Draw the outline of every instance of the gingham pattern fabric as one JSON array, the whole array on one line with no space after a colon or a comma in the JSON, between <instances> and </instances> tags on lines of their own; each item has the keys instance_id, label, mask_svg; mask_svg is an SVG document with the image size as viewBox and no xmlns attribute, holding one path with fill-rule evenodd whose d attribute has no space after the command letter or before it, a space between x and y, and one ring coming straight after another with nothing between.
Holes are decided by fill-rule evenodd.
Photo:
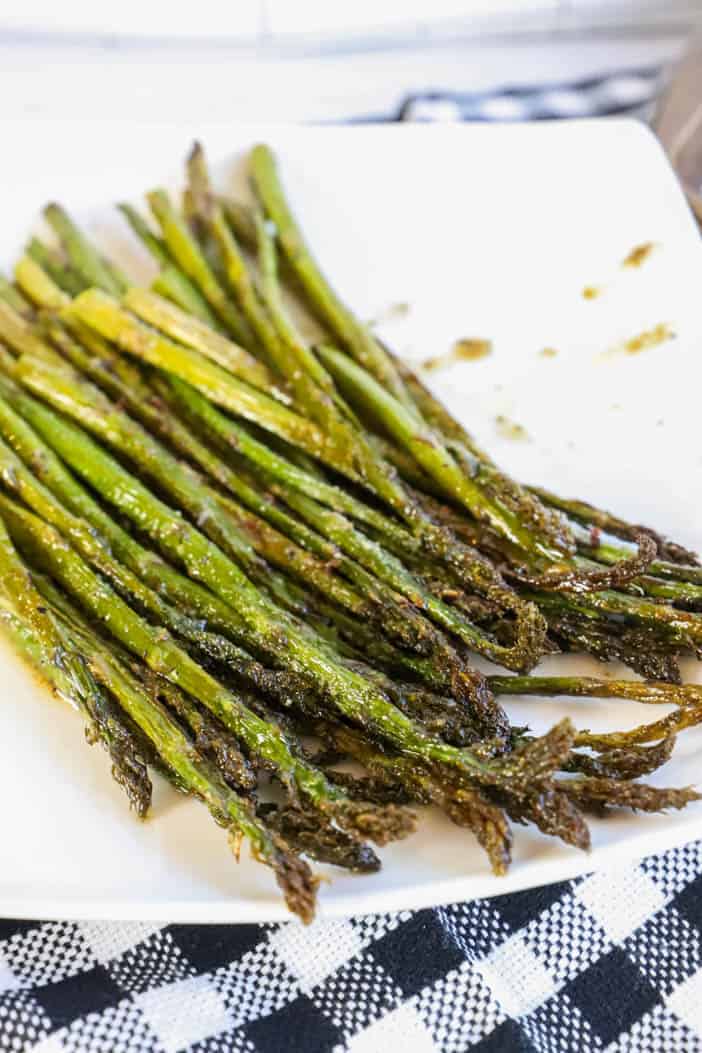
<instances>
[{"instance_id":1,"label":"gingham pattern fabric","mask_svg":"<svg viewBox=\"0 0 702 1053\"><path fill-rule=\"evenodd\" d=\"M665 80L665 71L654 68L621 72L591 78L574 83L508 87L492 93L469 93L429 92L409 96L401 105L399 120L421 122L460 121L500 122L583 117L597 117L621 114L648 118Z\"/></svg>"},{"instance_id":2,"label":"gingham pattern fabric","mask_svg":"<svg viewBox=\"0 0 702 1053\"><path fill-rule=\"evenodd\" d=\"M317 922L307 929L295 922L272 925L209 926L0 921L0 1049L41 1053L411 1053L532 1053L702 1053L702 841L623 868L598 872L586 878L501 897L433 909Z\"/></svg>"}]
</instances>

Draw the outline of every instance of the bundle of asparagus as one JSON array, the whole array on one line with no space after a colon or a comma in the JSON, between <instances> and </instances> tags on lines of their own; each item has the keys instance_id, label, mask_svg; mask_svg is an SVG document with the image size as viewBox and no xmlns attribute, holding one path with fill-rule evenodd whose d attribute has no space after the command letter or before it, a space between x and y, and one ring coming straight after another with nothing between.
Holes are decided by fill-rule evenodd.
<instances>
[{"instance_id":1,"label":"bundle of asparagus","mask_svg":"<svg viewBox=\"0 0 702 1053\"><path fill-rule=\"evenodd\" d=\"M90 742L100 741L138 816L149 810L151 766L183 792L199 796L238 849L245 836L256 858L272 867L289 907L307 921L313 916L317 881L306 859L321 860L366 873L381 865L373 849L414 829L412 805L432 803L476 836L498 875L509 866L512 822L527 823L582 849L590 844L585 814L621 807L652 811L681 807L698 796L693 789L658 789L637 780L668 760L677 732L702 721L702 687L681 684L677 658L702 648L702 568L693 554L661 536L590 506L526 487L507 477L411 372L337 297L311 255L288 206L270 149L257 145L249 160L255 204L248 207L214 193L202 149L191 151L181 210L160 189L147 194L153 225L127 204L119 209L158 267L150 289L138 287L87 239L59 204L44 209L57 245L31 238L10 282L0 282L0 620L19 651L83 714ZM626 732L590 733L566 719L540 738L511 724L500 698L512 695L621 698L676 707L668 716ZM529 676L541 657L560 651L584 651L603 661L621 660L645 680ZM312 347L286 309L289 295L296 297L326 335ZM476 654L509 672L484 675L473 665Z\"/></svg>"}]
</instances>

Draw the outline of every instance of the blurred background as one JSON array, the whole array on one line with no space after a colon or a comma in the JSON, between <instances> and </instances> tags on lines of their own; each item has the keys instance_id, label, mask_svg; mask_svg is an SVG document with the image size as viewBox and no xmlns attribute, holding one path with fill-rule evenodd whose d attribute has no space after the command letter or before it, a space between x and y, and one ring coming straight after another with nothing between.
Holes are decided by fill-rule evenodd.
<instances>
[{"instance_id":1,"label":"blurred background","mask_svg":"<svg viewBox=\"0 0 702 1053\"><path fill-rule=\"evenodd\" d=\"M657 122L693 193L702 186L702 48L693 42L702 17L702 0L385 0L202 0L187 4L125 0L113 5L93 0L0 2L0 114L29 121L102 118L107 121L257 121L511 120L632 113ZM668 103L672 77L685 53L689 57L681 91Z\"/></svg>"},{"instance_id":2,"label":"blurred background","mask_svg":"<svg viewBox=\"0 0 702 1053\"><path fill-rule=\"evenodd\" d=\"M575 83L620 74L618 82L608 89L569 93L544 101L566 115L577 115L589 108L623 109L647 104L659 86L658 77L678 59L702 10L701 0L387 0L206 0L185 4L125 0L115 5L84 0L25 0L0 4L1 108L27 117L98 116L116 120L199 119L206 103L208 118L301 120L380 119L403 115L419 119L456 117L455 98L512 89L486 109L471 113L468 99L458 98L467 116L510 120L523 115L519 105L510 105L515 89L551 87L557 91ZM422 101L437 94L448 93L448 106L433 108Z\"/></svg>"}]
</instances>

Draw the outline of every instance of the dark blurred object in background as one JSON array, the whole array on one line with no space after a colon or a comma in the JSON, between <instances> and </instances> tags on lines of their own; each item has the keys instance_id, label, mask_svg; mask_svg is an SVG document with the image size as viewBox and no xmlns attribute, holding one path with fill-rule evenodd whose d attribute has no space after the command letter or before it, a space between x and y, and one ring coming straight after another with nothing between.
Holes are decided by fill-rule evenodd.
<instances>
[{"instance_id":1,"label":"dark blurred object in background","mask_svg":"<svg viewBox=\"0 0 702 1053\"><path fill-rule=\"evenodd\" d=\"M669 90L663 99L655 123L655 128L676 170L698 219L702 224L702 34L693 41L688 53L672 76Z\"/></svg>"}]
</instances>

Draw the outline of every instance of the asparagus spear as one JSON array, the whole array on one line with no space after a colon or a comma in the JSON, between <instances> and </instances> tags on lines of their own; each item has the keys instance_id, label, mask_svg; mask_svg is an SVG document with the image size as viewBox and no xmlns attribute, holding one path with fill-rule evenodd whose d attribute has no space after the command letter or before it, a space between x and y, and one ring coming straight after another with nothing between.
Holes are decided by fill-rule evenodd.
<instances>
[{"instance_id":1,"label":"asparagus spear","mask_svg":"<svg viewBox=\"0 0 702 1053\"><path fill-rule=\"evenodd\" d=\"M41 364L22 360L17 373L26 385L128 456L153 477L185 508L204 525L205 532L239 560L258 581L261 572L248 553L242 552L236 536L232 544L226 516L212 516L211 507L217 496L193 478L139 426L106 400L99 398L96 390L46 369ZM515 658L513 650L501 646L478 630L458 612L438 600L405 571L402 564L354 529L336 513L326 511L299 495L291 504L314 526L322 525L324 534L364 565L389 586L408 598L419 610L425 610L438 624L493 660L512 662ZM325 567L260 520L248 516L237 506L229 502L225 507L234 514L237 525L248 531L252 545L269 561L291 572L358 616L376 614L365 606L361 598ZM384 614L388 630L407 644L413 641L407 632L417 632L417 626L395 615L392 604L386 602ZM442 647L443 653L455 670L455 684L465 680L471 692L475 677L468 672L468 677L447 647ZM257 504L254 494L246 487L245 495L250 506ZM523 666L523 656L519 648L516 659L518 667ZM504 723L498 714L492 713L491 719Z\"/></svg>"},{"instance_id":2,"label":"asparagus spear","mask_svg":"<svg viewBox=\"0 0 702 1053\"><path fill-rule=\"evenodd\" d=\"M36 334L32 325L5 302L0 300L0 339L18 354L28 353L60 364L60 357L43 341Z\"/></svg>"},{"instance_id":3,"label":"asparagus spear","mask_svg":"<svg viewBox=\"0 0 702 1053\"><path fill-rule=\"evenodd\" d=\"M283 364L281 355L282 349L276 331L260 303L235 239L226 223L220 205L211 189L203 152L199 143L195 143L187 160L188 188L194 217L218 246L224 273L230 289L239 302L240 308L258 343L267 357L276 364L276 368Z\"/></svg>"},{"instance_id":4,"label":"asparagus spear","mask_svg":"<svg viewBox=\"0 0 702 1053\"><path fill-rule=\"evenodd\" d=\"M132 731L105 697L86 667L80 654L74 650L43 601L13 546L4 523L0 517L0 621L20 653L32 664L55 691L79 710L86 723L86 739L91 743L100 742L110 757L113 778L125 791L131 806L142 819L149 811L152 788L140 745L136 743Z\"/></svg>"},{"instance_id":5,"label":"asparagus spear","mask_svg":"<svg viewBox=\"0 0 702 1053\"><path fill-rule=\"evenodd\" d=\"M248 839L254 858L272 868L290 910L308 924L314 916L317 882L307 864L296 856L281 837L267 827L256 814L253 805L224 782L217 770L198 752L197 745L182 729L165 708L148 692L125 664L119 660L111 650L97 639L85 622L78 622L74 616L67 624L67 630L86 651L88 664L95 678L116 697L124 710L144 732L165 764L175 775L180 785L203 800L216 821L227 828L234 851L238 855L238 846L242 835Z\"/></svg>"},{"instance_id":6,"label":"asparagus spear","mask_svg":"<svg viewBox=\"0 0 702 1053\"><path fill-rule=\"evenodd\" d=\"M164 190L154 190L147 195L147 201L160 227L167 249L180 268L199 290L216 316L221 320L238 344L248 349L255 347L255 340L250 328L224 290L193 237L171 203Z\"/></svg>"},{"instance_id":7,"label":"asparagus spear","mask_svg":"<svg viewBox=\"0 0 702 1053\"><path fill-rule=\"evenodd\" d=\"M144 322L156 329L160 330L169 338L202 354L235 376L261 391L271 393L280 401L289 405L291 401L272 372L249 352L233 343L206 323L182 310L152 292L134 286L126 293L122 301L124 306Z\"/></svg>"},{"instance_id":8,"label":"asparagus spear","mask_svg":"<svg viewBox=\"0 0 702 1053\"><path fill-rule=\"evenodd\" d=\"M265 578L270 573L259 561L247 538L223 511L214 492L201 483L195 475L183 466L135 422L122 413L96 388L62 370L54 369L35 359L22 357L15 374L27 388L42 397L50 404L72 416L84 426L137 461L142 470L153 476L173 495L177 502L201 522L204 530L254 574Z\"/></svg>"},{"instance_id":9,"label":"asparagus spear","mask_svg":"<svg viewBox=\"0 0 702 1053\"><path fill-rule=\"evenodd\" d=\"M684 730L702 723L702 703L698 699L688 701L681 707L659 720L638 726L628 731L594 733L584 729L578 732L575 740L577 745L600 750L627 749L643 743L656 742L675 736Z\"/></svg>"},{"instance_id":10,"label":"asparagus spear","mask_svg":"<svg viewBox=\"0 0 702 1053\"><path fill-rule=\"evenodd\" d=\"M206 322L214 328L218 328L217 319L199 290L175 264L164 242L152 230L136 209L126 203L120 203L117 207L124 217L134 233L150 254L160 269L152 285L154 291L172 301L194 316Z\"/></svg>"},{"instance_id":11,"label":"asparagus spear","mask_svg":"<svg viewBox=\"0 0 702 1053\"><path fill-rule=\"evenodd\" d=\"M297 626L265 600L239 569L225 554L148 491L82 433L66 422L54 426L53 443L58 452L110 502L114 503L179 561L183 562L192 576L208 586L227 603L235 607L250 633L255 646L280 659L303 678L311 673L320 691L350 719L370 728L403 750L430 763L454 767L479 781L502 782L518 785L534 772L530 755L485 766L464 750L457 750L426 735L415 723L404 716L374 687L332 659L311 634L302 634Z\"/></svg>"},{"instance_id":12,"label":"asparagus spear","mask_svg":"<svg viewBox=\"0 0 702 1053\"><path fill-rule=\"evenodd\" d=\"M306 679L267 670L239 646L202 628L202 623L217 628L234 640L248 639L244 623L235 610L204 587L182 575L152 551L145 548L116 524L66 469L53 452L26 422L9 408L9 402L48 439L62 448L61 441L65 434L65 423L52 412L0 376L0 388L4 397L0 402L0 431L26 465L39 474L47 487L75 515L85 519L108 543L114 554L150 587L150 592L135 591L124 576L120 580L112 571L111 579L126 596L175 632L194 644L204 653L265 693L284 698L309 689ZM180 609L175 609L164 603L161 594Z\"/></svg>"},{"instance_id":13,"label":"asparagus spear","mask_svg":"<svg viewBox=\"0 0 702 1053\"><path fill-rule=\"evenodd\" d=\"M39 264L58 286L62 290L70 296L74 296L90 286L65 259L59 251L51 249L39 239L33 236L27 244L26 253Z\"/></svg>"},{"instance_id":14,"label":"asparagus spear","mask_svg":"<svg viewBox=\"0 0 702 1053\"><path fill-rule=\"evenodd\" d=\"M40 265L26 253L15 266L15 278L17 283L32 303L48 309L59 310L70 301L70 297L60 288Z\"/></svg>"},{"instance_id":15,"label":"asparagus spear","mask_svg":"<svg viewBox=\"0 0 702 1053\"><path fill-rule=\"evenodd\" d=\"M696 554L664 537L657 532L648 527L629 523L606 511L599 509L588 503L580 500L562 498L543 488L531 487L531 491L545 503L566 513L571 519L628 541L635 541L639 535L646 535L656 543L661 560L668 560L675 564L691 564L699 567L699 561Z\"/></svg>"},{"instance_id":16,"label":"asparagus spear","mask_svg":"<svg viewBox=\"0 0 702 1053\"><path fill-rule=\"evenodd\" d=\"M431 524L418 538L391 518L345 491L300 468L257 440L235 422L226 417L191 387L171 378L170 385L171 400L178 409L202 428L225 449L233 450L256 466L257 475L268 481L271 488L292 506L299 495L303 495L372 529L388 549L405 560L409 557L426 563L427 550L453 572L461 585L471 587L495 601L502 608L515 613L517 622L513 655L503 652L500 659L514 668L530 668L541 655L545 625L536 608L522 603L487 560L455 539L437 538ZM323 531L324 515L319 515L313 525Z\"/></svg>"},{"instance_id":17,"label":"asparagus spear","mask_svg":"<svg viewBox=\"0 0 702 1053\"><path fill-rule=\"evenodd\" d=\"M511 830L502 809L488 801L480 791L472 788L447 786L427 772L423 772L408 764L402 756L379 750L351 728L317 721L316 730L324 742L330 743L362 765L382 785L398 785L407 792L410 798L420 803L437 805L457 825L472 830L487 854L495 875L505 875L511 860ZM329 773L332 777L336 774L332 767Z\"/></svg>"},{"instance_id":18,"label":"asparagus spear","mask_svg":"<svg viewBox=\"0 0 702 1053\"><path fill-rule=\"evenodd\" d=\"M60 240L72 265L88 284L118 295L127 288L128 282L117 270L113 264L107 264L61 206L56 203L49 203L44 210L44 216Z\"/></svg>"},{"instance_id":19,"label":"asparagus spear","mask_svg":"<svg viewBox=\"0 0 702 1053\"><path fill-rule=\"evenodd\" d=\"M660 633L664 640L672 641L684 649L698 649L702 643L702 619L696 613L679 610L644 598L610 590L588 594L584 597L564 596L554 593L525 591L522 595L536 602L544 612L557 614L561 612L581 614L587 617L593 614L615 615L653 629Z\"/></svg>"},{"instance_id":20,"label":"asparagus spear","mask_svg":"<svg viewBox=\"0 0 702 1053\"><path fill-rule=\"evenodd\" d=\"M278 177L274 158L267 146L260 144L251 151L250 160L253 187L267 214L275 225L278 240L285 254L286 259L316 312L335 335L365 369L369 370L379 383L417 419L417 415L396 371L366 326L362 325L336 295L322 274L305 242L287 203Z\"/></svg>"},{"instance_id":21,"label":"asparagus spear","mask_svg":"<svg viewBox=\"0 0 702 1053\"><path fill-rule=\"evenodd\" d=\"M347 451L323 433L313 422L244 383L201 354L170 341L144 326L115 302L97 290L89 290L74 301L68 310L108 339L115 341L123 350L191 383L216 403L274 433L294 445L319 458L353 479L359 478Z\"/></svg>"},{"instance_id":22,"label":"asparagus spear","mask_svg":"<svg viewBox=\"0 0 702 1053\"><path fill-rule=\"evenodd\" d=\"M4 276L0 275L0 299L14 309L19 314L25 316L31 315L32 310L32 306L19 289L6 279Z\"/></svg>"},{"instance_id":23,"label":"asparagus spear","mask_svg":"<svg viewBox=\"0 0 702 1053\"><path fill-rule=\"evenodd\" d=\"M60 327L50 325L49 332L73 364L99 383L123 405L128 406L141 420L170 441L171 445L194 461L254 512L285 532L290 537L324 561L324 566L306 556L298 547L285 543L260 520L248 517L241 505L219 498L220 503L247 533L254 548L268 559L297 576L357 615L383 624L383 631L394 635L408 646L418 647L423 639L427 647L432 637L431 631L406 608L400 611L392 594L360 566L344 556L342 552L286 513L276 504L247 483L199 441L173 415L166 412L147 384L138 377L136 383L124 384L115 376L117 370L111 358L104 364L92 358L70 340ZM341 572L362 590L365 600L330 574L332 568Z\"/></svg>"},{"instance_id":24,"label":"asparagus spear","mask_svg":"<svg viewBox=\"0 0 702 1053\"><path fill-rule=\"evenodd\" d=\"M113 558L105 540L95 532L95 527L68 512L56 499L32 474L4 442L0 439L0 482L45 521L61 532L76 548L87 562L100 571L120 594L176 633L195 644L201 651L214 660L227 663L233 671L242 672L250 678L249 664L254 660L229 641L203 629L202 624L168 605L159 593L143 583L141 578ZM9 429L22 430L22 423L0 399L0 431L7 433ZM148 554L135 543L125 545L120 536L120 527L108 527L108 535L114 539L116 533L118 549L137 550L131 561L137 568L142 566L141 552ZM92 522L102 524L107 517L92 515ZM158 586L162 588L163 574L156 570ZM256 683L265 683L263 675L256 677Z\"/></svg>"},{"instance_id":25,"label":"asparagus spear","mask_svg":"<svg viewBox=\"0 0 702 1053\"><path fill-rule=\"evenodd\" d=\"M116 659L120 684L124 690L125 670L131 682L126 697L127 704L136 704L141 712L144 707L143 691L156 706L163 703L186 722L193 735L193 744L186 743L180 729L176 727L173 741L173 720L168 728L163 750L163 736L158 736L156 744L162 748L161 762L168 760L172 747L176 764L163 769L180 791L200 793L202 782L192 783L189 777L193 760L211 787L213 783L210 770L193 754L193 749L216 765L217 771L231 789L248 793L256 787L256 776L233 736L205 710L201 709L182 691L133 660L116 645L110 645L100 640L97 653L104 658L106 650L113 669ZM275 831L295 850L325 862L331 862L358 872L371 872L379 869L381 863L370 847L354 836L328 822L317 811L301 809L299 800L270 812L270 806L256 806L256 815L265 821L264 836L268 844L270 831ZM46 579L42 579L42 591L94 659L96 642L86 630L85 624L76 610ZM230 825L231 819L226 810L216 805L216 798L205 797L218 822ZM104 665L96 667L96 676L102 673L109 688L115 690L115 678ZM160 731L163 712L156 709L155 730ZM185 772L179 754L185 742L187 750ZM283 885L288 886L282 868ZM153 704L146 715L153 714ZM216 790L221 795L221 783Z\"/></svg>"},{"instance_id":26,"label":"asparagus spear","mask_svg":"<svg viewBox=\"0 0 702 1053\"><path fill-rule=\"evenodd\" d=\"M214 713L237 737L254 757L277 773L290 792L294 789L322 812L331 812L340 823L361 829L368 818L362 807L352 804L330 786L324 776L295 754L279 730L250 711L237 696L225 688L183 651L163 629L153 627L130 608L105 582L90 571L77 554L56 531L33 515L0 495L0 512L10 533L94 618L126 648L138 656L155 672L190 694ZM401 836L409 831L408 817L395 810L372 816L372 823L377 823Z\"/></svg>"},{"instance_id":27,"label":"asparagus spear","mask_svg":"<svg viewBox=\"0 0 702 1053\"><path fill-rule=\"evenodd\" d=\"M432 432L416 419L410 411L368 373L346 356L330 347L319 347L318 352L322 361L353 405L371 413L432 477L437 479L448 494L478 519L486 522L502 536L528 553L546 558L549 562L563 560L563 554L530 533L514 515L499 510L457 465Z\"/></svg>"},{"instance_id":28,"label":"asparagus spear","mask_svg":"<svg viewBox=\"0 0 702 1053\"><path fill-rule=\"evenodd\" d=\"M424 459L431 462L445 484L449 479L464 495L469 495L473 502L473 508L480 507L484 515L492 514L499 520L505 520L503 526L509 525L509 516L498 509L489 510L488 504L476 490L470 480L464 476L440 449L440 445L435 437L429 438L421 429L421 419L413 419L413 410L399 404L397 409L407 429L414 430L418 440L413 449L413 453L420 459L417 452L424 455ZM308 254L296 229L294 221L287 211L277 179L273 159L264 147L257 147L252 156L255 183L262 194L268 193L270 198L265 200L269 212L272 207L269 202L276 201L278 219L283 212L285 228L295 241L295 260L297 265L303 256L307 260ZM236 253L236 242L228 234L229 255L236 254L237 279L241 294L241 282L246 283L245 268L241 259ZM226 228L220 212L217 212L218 226L223 241L227 240ZM253 310L259 312L258 304L246 284L245 297L254 304ZM383 373L381 379L397 397L401 397ZM509 529L516 532L519 540L519 525L513 518ZM390 366L389 359L378 346L378 354L384 363ZM208 195L209 208L218 207L213 196ZM317 274L317 282L325 285L321 275ZM554 558L554 550L542 553ZM284 236L279 228L279 236L283 241ZM369 336L370 342L375 345L373 338ZM356 324L352 317L349 323ZM263 188L259 187L259 179Z\"/></svg>"},{"instance_id":29,"label":"asparagus spear","mask_svg":"<svg viewBox=\"0 0 702 1053\"><path fill-rule=\"evenodd\" d=\"M620 698L648 704L672 704L681 706L702 704L702 686L691 684L680 685L647 681L634 681L589 677L545 676L490 676L487 681L496 694L581 697L598 698Z\"/></svg>"},{"instance_id":30,"label":"asparagus spear","mask_svg":"<svg viewBox=\"0 0 702 1053\"><path fill-rule=\"evenodd\" d=\"M372 578L352 561L344 558L338 549L325 544L317 534L305 530L270 501L263 498L240 479L188 433L177 427L151 401L135 400L130 390L121 390L120 400L136 410L141 418L157 430L164 432L181 451L191 456L215 478L245 502L250 509L275 523L333 565L339 566L353 581L379 600L384 596L385 631L389 631L409 645L416 644L421 627L412 622L406 610L400 622L393 613L392 598L375 584ZM379 577L410 599L421 609L428 608L446 628L452 629L467 642L475 642L477 649L491 657L511 661L511 649L500 647L476 631L467 621L439 602L408 575L397 560L382 553L378 546L364 538L347 525L346 533L356 537L356 544L346 545L350 552L378 574L378 561L387 563L387 574L380 570ZM328 570L303 557L300 550L287 544L258 520L253 521L250 530L251 541L268 559L293 572L359 616L376 617L371 607L363 610L358 598L329 575ZM344 532L344 520L320 508L315 516L315 504L300 496L299 500L306 502L306 508L292 502L294 508L305 513L313 526L322 528L322 533L336 543ZM249 521L239 506L226 501L225 506L234 516L238 524L246 529ZM124 428L143 444L144 438L124 416L120 415ZM142 466L153 461L141 448L134 454ZM82 410L77 417L85 424L88 420ZM107 405L104 414L100 414L98 425L106 419ZM336 532L329 525L330 520L337 524ZM428 640L429 636L426 630L421 634ZM104 428L97 433L107 436ZM519 664L524 664L520 653Z\"/></svg>"},{"instance_id":31,"label":"asparagus spear","mask_svg":"<svg viewBox=\"0 0 702 1053\"><path fill-rule=\"evenodd\" d=\"M574 534L579 543L579 549L598 562L610 564L630 558L630 550L608 544L583 545L578 527L580 522L598 531L602 530L629 541L635 541L643 534L656 543L660 556L669 558L654 559L649 566L650 573L677 580L702 583L702 576L695 571L697 558L695 554L646 527L628 523L584 502L564 499L543 488L534 487L524 488L498 473L487 455L466 431L431 394L406 364L392 356L408 389L427 420L442 433L450 449L464 452L465 457L474 458L473 463L476 472L480 472L481 466L499 480L500 493L508 494L530 519L546 532L558 530L558 521L544 516L545 509L550 507L568 515L568 519L560 518L561 530L565 525L570 536ZM697 598L696 594L686 598L682 592L665 594L659 584L644 580L643 587L652 594L671 599ZM420 489L426 488L426 481L418 479ZM404 473L407 469L404 461L400 470ZM538 500L529 502L530 495Z\"/></svg>"},{"instance_id":32,"label":"asparagus spear","mask_svg":"<svg viewBox=\"0 0 702 1053\"><path fill-rule=\"evenodd\" d=\"M382 611L376 608L376 602L369 603L335 574L331 568L306 552L261 519L248 513L232 501L223 503L217 494L181 466L171 455L132 420L87 385L45 369L38 363L22 360L16 373L28 388L43 396L48 402L65 411L108 443L124 453L144 471L153 477L186 509L202 524L205 532L242 563L253 577L269 587L273 584L270 572L257 563L254 551L360 617L385 618L388 630L408 644L413 642L420 628L396 610L389 596ZM250 504L260 510L261 501L250 487L234 481L234 473L225 471L226 478ZM242 537L247 539L249 547L242 547Z\"/></svg>"},{"instance_id":33,"label":"asparagus spear","mask_svg":"<svg viewBox=\"0 0 702 1053\"><path fill-rule=\"evenodd\" d=\"M370 379L369 387L377 387L388 393L388 402L396 410L395 419L401 419L405 429L414 430L416 435L425 435L426 431L421 414L398 369L397 364L372 335L339 300L317 265L288 206L271 151L264 145L258 145L252 151L250 157L253 186L267 213L275 223L278 239L291 269L314 311L353 357L360 368L359 373L367 371ZM470 474L452 470L456 467L434 434L426 450L410 450L418 463L455 496L456 488L486 512L491 502L483 492L483 502L478 502L476 494L470 492ZM535 543L543 556L552 559L568 539L557 529L536 534L527 546L527 551L532 551ZM537 501L531 500L528 521L535 526L551 526ZM508 508L498 503L491 512L503 521L503 528L516 526ZM535 520L534 512L539 512L539 522Z\"/></svg>"},{"instance_id":34,"label":"asparagus spear","mask_svg":"<svg viewBox=\"0 0 702 1053\"><path fill-rule=\"evenodd\" d=\"M219 248L228 282L269 361L290 386L299 405L328 434L334 435L342 448L346 447L356 460L359 473L365 477L369 469L375 479L371 464L367 464L366 448L336 404L333 383L312 354L293 333L291 326L279 326L281 311L277 312L278 325L259 297L235 238L226 222L220 205L211 188L203 151L196 142L188 159L189 188L198 219L212 235ZM384 489L383 480L379 479L382 497Z\"/></svg>"},{"instance_id":35,"label":"asparagus spear","mask_svg":"<svg viewBox=\"0 0 702 1053\"><path fill-rule=\"evenodd\" d=\"M357 424L357 421L351 410L340 398L333 381L318 359L307 345L289 317L284 307L278 279L278 266L276 245L274 235L258 210L255 214L255 244L260 274L260 294L279 338L287 349L294 363L313 379L316 385L332 399L343 414Z\"/></svg>"}]
</instances>

